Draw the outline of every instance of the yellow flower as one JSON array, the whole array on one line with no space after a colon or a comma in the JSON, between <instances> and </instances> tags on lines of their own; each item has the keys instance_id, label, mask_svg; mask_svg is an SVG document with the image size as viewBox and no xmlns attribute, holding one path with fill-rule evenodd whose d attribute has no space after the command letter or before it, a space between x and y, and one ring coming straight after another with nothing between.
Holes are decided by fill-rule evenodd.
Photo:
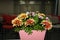
<instances>
[{"instance_id":1,"label":"yellow flower","mask_svg":"<svg viewBox=\"0 0 60 40\"><path fill-rule=\"evenodd\" d=\"M38 13L38 16L44 16L46 15L42 13Z\"/></svg>"},{"instance_id":2,"label":"yellow flower","mask_svg":"<svg viewBox=\"0 0 60 40\"><path fill-rule=\"evenodd\" d=\"M52 27L52 23L50 21L44 20L40 23L46 26L44 27L48 30L50 30Z\"/></svg>"},{"instance_id":3,"label":"yellow flower","mask_svg":"<svg viewBox=\"0 0 60 40\"><path fill-rule=\"evenodd\" d=\"M26 13L22 13L17 17L20 19L24 19L28 18L28 15Z\"/></svg>"},{"instance_id":4,"label":"yellow flower","mask_svg":"<svg viewBox=\"0 0 60 40\"><path fill-rule=\"evenodd\" d=\"M19 18L14 18L16 19L12 20L13 27L16 26L22 26L23 24L22 20L17 19Z\"/></svg>"},{"instance_id":5,"label":"yellow flower","mask_svg":"<svg viewBox=\"0 0 60 40\"><path fill-rule=\"evenodd\" d=\"M25 26L32 25L34 25L34 21L35 23L34 19L29 19L25 22Z\"/></svg>"}]
</instances>

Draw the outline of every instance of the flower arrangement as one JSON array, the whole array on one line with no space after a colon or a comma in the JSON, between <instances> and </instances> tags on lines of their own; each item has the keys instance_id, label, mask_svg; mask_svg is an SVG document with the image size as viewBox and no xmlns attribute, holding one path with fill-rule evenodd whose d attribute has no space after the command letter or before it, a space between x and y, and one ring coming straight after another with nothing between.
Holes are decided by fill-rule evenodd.
<instances>
[{"instance_id":1,"label":"flower arrangement","mask_svg":"<svg viewBox=\"0 0 60 40\"><path fill-rule=\"evenodd\" d=\"M50 30L52 27L52 23L48 17L46 17L46 15L42 13L35 13L33 12L28 14L26 13L22 13L16 17L16 18L12 20L13 27L16 32L17 30L17 32L21 30L26 30L24 31L28 33L28 34L32 33L32 30L38 30L36 31L40 30L41 31L46 30Z\"/></svg>"}]
</instances>

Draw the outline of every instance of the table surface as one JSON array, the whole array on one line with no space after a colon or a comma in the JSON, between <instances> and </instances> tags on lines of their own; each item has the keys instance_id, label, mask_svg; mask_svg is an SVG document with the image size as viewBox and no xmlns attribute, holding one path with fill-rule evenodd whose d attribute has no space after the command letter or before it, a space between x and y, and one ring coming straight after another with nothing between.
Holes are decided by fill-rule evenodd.
<instances>
[{"instance_id":1,"label":"table surface","mask_svg":"<svg viewBox=\"0 0 60 40\"><path fill-rule=\"evenodd\" d=\"M53 25L54 28L60 28L60 24L55 24L57 25Z\"/></svg>"}]
</instances>

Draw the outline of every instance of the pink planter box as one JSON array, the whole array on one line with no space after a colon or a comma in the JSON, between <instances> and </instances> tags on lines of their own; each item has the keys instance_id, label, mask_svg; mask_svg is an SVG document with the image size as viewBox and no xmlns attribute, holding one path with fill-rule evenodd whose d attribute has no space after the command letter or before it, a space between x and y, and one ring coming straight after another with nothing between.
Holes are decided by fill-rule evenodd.
<instances>
[{"instance_id":1,"label":"pink planter box","mask_svg":"<svg viewBox=\"0 0 60 40\"><path fill-rule=\"evenodd\" d=\"M28 32L27 34L24 30L20 30L22 31L19 31L19 34L21 39L19 40L44 40L45 36L46 30L42 31L42 32L34 30L33 29L33 33L29 35L28 36Z\"/></svg>"}]
</instances>

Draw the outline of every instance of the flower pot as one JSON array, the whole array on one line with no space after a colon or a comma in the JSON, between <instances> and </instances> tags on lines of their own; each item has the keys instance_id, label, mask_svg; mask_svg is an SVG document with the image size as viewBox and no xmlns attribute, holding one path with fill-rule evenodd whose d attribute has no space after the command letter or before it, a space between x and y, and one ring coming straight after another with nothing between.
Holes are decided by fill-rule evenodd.
<instances>
[{"instance_id":1,"label":"flower pot","mask_svg":"<svg viewBox=\"0 0 60 40\"><path fill-rule=\"evenodd\" d=\"M42 31L43 32L39 31L33 30L33 33L28 35L29 34L24 31L24 30L20 30L19 32L20 40L44 40L45 36L46 30Z\"/></svg>"}]
</instances>

